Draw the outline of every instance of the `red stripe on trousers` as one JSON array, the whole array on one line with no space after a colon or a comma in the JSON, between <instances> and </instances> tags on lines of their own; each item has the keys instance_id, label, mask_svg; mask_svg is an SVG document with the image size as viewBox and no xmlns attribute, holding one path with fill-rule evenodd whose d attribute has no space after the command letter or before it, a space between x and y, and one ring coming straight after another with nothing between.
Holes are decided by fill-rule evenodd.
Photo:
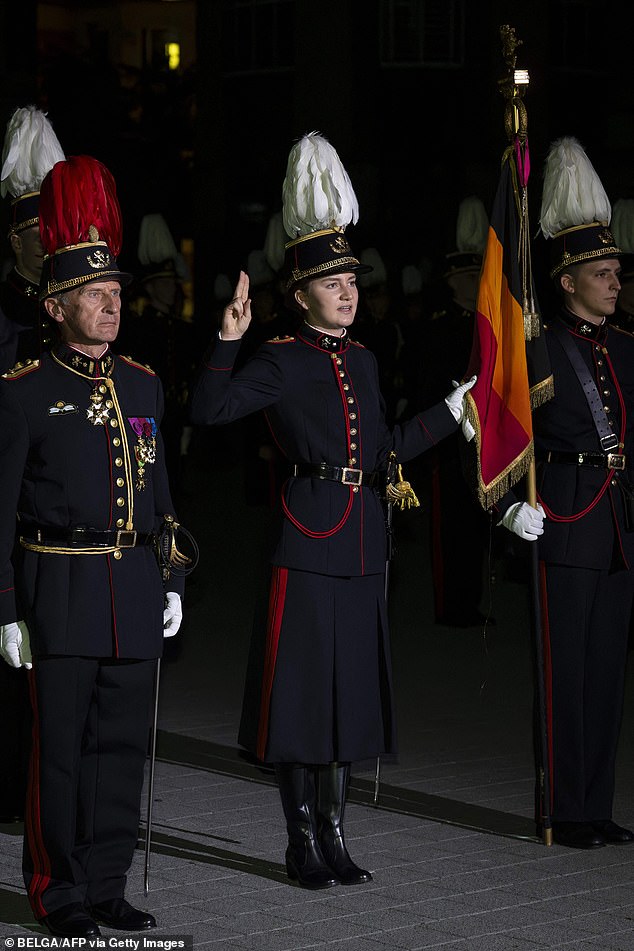
<instances>
[{"instance_id":1,"label":"red stripe on trousers","mask_svg":"<svg viewBox=\"0 0 634 951\"><path fill-rule=\"evenodd\" d=\"M50 883L50 862L42 837L40 817L40 750L39 711L35 683L35 675L31 670L28 677L31 702L33 713L32 744L27 795L27 811L25 831L33 869L28 891L28 896L34 915L38 919L45 917L47 912L42 903L42 896Z\"/></svg>"},{"instance_id":2,"label":"red stripe on trousers","mask_svg":"<svg viewBox=\"0 0 634 951\"><path fill-rule=\"evenodd\" d=\"M268 732L270 700L275 669L279 638L284 609L288 575L288 568L273 567L271 583L267 623L266 642L266 649L262 682L262 687L256 751L259 759L264 761Z\"/></svg>"}]
</instances>

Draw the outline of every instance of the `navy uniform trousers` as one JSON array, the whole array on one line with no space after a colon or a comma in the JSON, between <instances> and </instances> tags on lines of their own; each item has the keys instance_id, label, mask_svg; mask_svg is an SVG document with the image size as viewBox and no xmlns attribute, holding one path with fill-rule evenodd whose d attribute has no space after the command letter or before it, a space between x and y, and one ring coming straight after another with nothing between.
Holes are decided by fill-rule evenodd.
<instances>
[{"instance_id":1,"label":"navy uniform trousers","mask_svg":"<svg viewBox=\"0 0 634 951\"><path fill-rule=\"evenodd\" d=\"M545 632L549 657L549 692L552 699L550 723L553 765L551 778L553 795L553 821L597 821L611 818L615 783L615 762L622 715L628 636L629 609L634 593L634 572L625 570L614 572L546 563L543 568L545 602L547 606L547 628Z\"/></svg>"},{"instance_id":2,"label":"navy uniform trousers","mask_svg":"<svg viewBox=\"0 0 634 951\"><path fill-rule=\"evenodd\" d=\"M127 879L124 873L130 866L137 841L156 662L59 656L37 657L29 675L34 723L23 859L24 878L32 907L37 918L73 902L93 904L123 896ZM77 789L77 799L68 793Z\"/></svg>"},{"instance_id":3,"label":"navy uniform trousers","mask_svg":"<svg viewBox=\"0 0 634 951\"><path fill-rule=\"evenodd\" d=\"M627 485L634 481L634 337L606 324L596 328L565 310L548 322L545 332L554 382L554 397L534 412L538 498L545 510L544 533L537 542L542 584L544 648L551 784L551 816L554 822L592 822L612 818L615 760L622 715L629 619L634 591L634 532L629 530L624 501ZM581 355L601 397L617 446L614 451L625 458L624 468L607 468L595 424L581 384L554 328L561 325ZM579 463L578 453L592 453L588 460Z\"/></svg>"}]
</instances>

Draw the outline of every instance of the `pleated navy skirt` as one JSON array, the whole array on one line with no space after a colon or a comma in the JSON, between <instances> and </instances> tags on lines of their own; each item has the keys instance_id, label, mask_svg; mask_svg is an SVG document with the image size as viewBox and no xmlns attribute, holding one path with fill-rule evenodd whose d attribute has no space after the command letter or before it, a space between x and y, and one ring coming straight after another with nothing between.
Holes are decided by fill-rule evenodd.
<instances>
[{"instance_id":1,"label":"pleated navy skirt","mask_svg":"<svg viewBox=\"0 0 634 951\"><path fill-rule=\"evenodd\" d=\"M336 761L360 761L396 751L391 660L383 574L356 577L332 577L280 567L273 567L267 613L254 624L239 737L239 742L264 762L326 763Z\"/></svg>"}]
</instances>

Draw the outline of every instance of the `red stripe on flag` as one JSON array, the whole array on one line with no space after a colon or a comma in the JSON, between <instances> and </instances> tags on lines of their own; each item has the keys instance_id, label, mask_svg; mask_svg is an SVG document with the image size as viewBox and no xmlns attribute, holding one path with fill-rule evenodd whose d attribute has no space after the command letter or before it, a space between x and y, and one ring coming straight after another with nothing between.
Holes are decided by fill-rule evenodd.
<instances>
[{"instance_id":1,"label":"red stripe on flag","mask_svg":"<svg viewBox=\"0 0 634 951\"><path fill-rule=\"evenodd\" d=\"M488 238L479 286L473 348L469 370L478 374L478 380L468 395L468 411L475 428L478 463L478 495L487 509L524 473L532 457L532 424L524 326L517 255L518 230L515 198L508 160L504 165L494 204Z\"/></svg>"}]
</instances>

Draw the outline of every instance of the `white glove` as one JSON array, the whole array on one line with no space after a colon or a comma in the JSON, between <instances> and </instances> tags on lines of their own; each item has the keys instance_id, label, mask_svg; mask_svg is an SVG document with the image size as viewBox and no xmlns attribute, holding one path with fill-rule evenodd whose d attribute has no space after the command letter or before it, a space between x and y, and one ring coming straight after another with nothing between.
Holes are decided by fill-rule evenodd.
<instances>
[{"instance_id":1,"label":"white glove","mask_svg":"<svg viewBox=\"0 0 634 951\"><path fill-rule=\"evenodd\" d=\"M163 617L164 629L164 637L172 637L178 632L182 619L182 612L181 599L179 594L174 592L166 592L165 599L166 604Z\"/></svg>"},{"instance_id":2,"label":"white glove","mask_svg":"<svg viewBox=\"0 0 634 951\"><path fill-rule=\"evenodd\" d=\"M32 669L32 659L28 629L23 620L5 625L0 625L0 655L11 667L18 668L23 666L27 669Z\"/></svg>"},{"instance_id":3,"label":"white glove","mask_svg":"<svg viewBox=\"0 0 634 951\"><path fill-rule=\"evenodd\" d=\"M466 383L459 385L457 381L452 380L452 385L455 390L444 399L447 406L457 422L462 424L462 431L467 441L471 440L475 434L473 427L465 415L464 410L464 398L467 391L471 389L477 380L477 376L473 375Z\"/></svg>"},{"instance_id":4,"label":"white glove","mask_svg":"<svg viewBox=\"0 0 634 951\"><path fill-rule=\"evenodd\" d=\"M544 532L543 524L545 513L543 507L538 503L537 510L525 502L518 502L510 506L501 520L498 524L503 526L525 540L534 541Z\"/></svg>"}]
</instances>

